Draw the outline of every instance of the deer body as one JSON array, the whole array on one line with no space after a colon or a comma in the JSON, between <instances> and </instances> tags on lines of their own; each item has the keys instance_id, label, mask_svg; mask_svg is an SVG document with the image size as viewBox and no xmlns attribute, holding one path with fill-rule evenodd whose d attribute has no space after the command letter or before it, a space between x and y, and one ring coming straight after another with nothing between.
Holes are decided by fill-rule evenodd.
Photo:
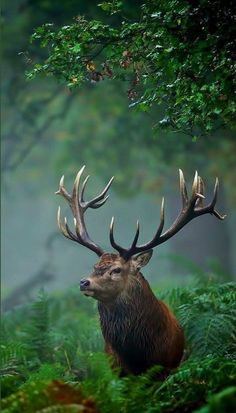
<instances>
[{"instance_id":1,"label":"deer body","mask_svg":"<svg viewBox=\"0 0 236 413\"><path fill-rule=\"evenodd\" d=\"M137 230L130 248L126 249L116 243L113 236L114 219L112 219L110 230L110 241L112 246L118 253L106 253L94 242L90 238L85 227L84 214L88 208L96 209L103 205L108 198L106 194L112 182L112 178L101 194L89 201L84 201L84 192L88 177L85 179L80 192L80 181L84 166L77 175L71 196L64 187L64 177L61 178L58 194L62 195L68 202L74 215L75 233L70 230L66 220L62 224L60 216L60 207L58 213L58 225L64 236L85 246L97 254L100 258L93 271L90 275L80 281L80 289L82 293L97 300L101 326L105 342L105 351L113 357L113 363L115 367L120 367L122 374L141 374L154 365L161 365L164 369L164 376L172 369L178 366L183 355L184 347L184 335L181 327L177 320L165 303L155 297L147 281L139 270L149 262L153 252L153 249L173 236L195 217L209 213L222 220L226 216L221 216L215 209L218 187L218 180L216 180L213 199L208 205L203 206L203 182L196 172L192 188L192 194L189 200L182 170L180 170L180 184L183 206L174 223L166 232L162 233L164 225L164 199L162 202L160 223L152 240L145 244L138 246L139 226L137 222Z\"/></svg>"},{"instance_id":2,"label":"deer body","mask_svg":"<svg viewBox=\"0 0 236 413\"><path fill-rule=\"evenodd\" d=\"M120 367L123 374L139 374L145 371L153 365L161 365L169 370L178 366L183 354L184 342L184 337L183 332L177 320L163 302L157 299L151 290L149 285L140 272L135 281L127 292L128 298L118 298L113 304L99 303L98 306L102 332L106 343L105 350L108 354L112 355L114 360L114 367Z\"/></svg>"}]
</instances>

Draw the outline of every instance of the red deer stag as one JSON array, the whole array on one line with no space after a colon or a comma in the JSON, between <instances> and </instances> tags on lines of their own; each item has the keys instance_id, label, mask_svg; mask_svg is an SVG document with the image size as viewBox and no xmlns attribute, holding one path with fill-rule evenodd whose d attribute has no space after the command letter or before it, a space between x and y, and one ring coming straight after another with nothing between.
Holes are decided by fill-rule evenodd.
<instances>
[{"instance_id":1,"label":"red deer stag","mask_svg":"<svg viewBox=\"0 0 236 413\"><path fill-rule=\"evenodd\" d=\"M108 198L106 194L112 183L113 177L102 192L96 197L89 201L84 201L84 192L89 176L86 177L80 190L81 176L85 167L79 171L75 180L72 195L67 192L64 186L64 177L61 178L59 189L56 193L62 195L70 206L74 217L75 233L70 230L66 219L62 223L60 216L60 206L58 210L58 225L64 236L88 248L97 254L100 258L91 275L80 281L80 289L86 296L90 296L98 300L98 307L102 332L105 340L105 350L108 354L113 356L114 366L121 368L121 374L139 374L145 371L153 365L161 365L166 372L178 366L183 355L184 345L184 335L180 324L165 303L156 298L146 280L139 270L148 263L152 255L153 248L165 242L174 235L190 221L196 217L209 213L221 220L225 218L215 210L218 190L218 179L216 179L213 200L207 205L203 207L203 182L196 172L193 183L191 198L188 197L183 172L179 170L180 178L180 189L182 197L183 206L175 221L169 229L162 233L164 225L164 199L162 200L160 216L160 223L153 239L145 244L138 246L137 242L139 237L139 225L137 221L137 230L130 248L126 249L116 243L113 232L114 218L112 218L110 229L110 244L118 253L106 253L94 242L90 239L85 225L84 214L88 208L96 209L102 206Z\"/></svg>"}]
</instances>

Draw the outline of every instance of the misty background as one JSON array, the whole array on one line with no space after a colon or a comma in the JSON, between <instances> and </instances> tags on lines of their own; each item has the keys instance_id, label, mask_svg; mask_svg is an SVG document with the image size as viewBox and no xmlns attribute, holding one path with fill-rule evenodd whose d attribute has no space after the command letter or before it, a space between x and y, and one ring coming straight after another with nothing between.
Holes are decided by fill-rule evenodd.
<instances>
[{"instance_id":1,"label":"misty background","mask_svg":"<svg viewBox=\"0 0 236 413\"><path fill-rule=\"evenodd\" d=\"M99 17L101 12L96 6L96 2L62 1L58 4L40 0L16 1L10 0L3 5L2 90L2 193L1 201L2 221L2 291L4 308L8 309L18 304L31 300L41 287L56 294L73 285L77 287L80 279L90 272L97 259L94 253L62 236L57 228L56 219L59 204L73 229L71 214L64 200L53 194L58 188L60 177L65 174L65 187L70 193L76 173L85 163L86 167L84 175L91 175L85 194L88 199L98 194L114 174L115 180L109 192L110 198L101 209L88 211L86 221L90 236L106 250L110 251L109 238L110 217L115 216L115 239L125 247L133 240L137 218L141 227L140 242L146 242L152 237L159 223L160 203L164 194L166 202L166 229L173 221L181 208L178 178L178 168L183 169L190 190L196 168L205 181L208 199L212 196L215 177L221 179L217 208L222 213L227 213L227 218L222 222L211 216L204 216L193 221L171 240L157 248L149 265L143 272L152 285L164 287L188 283L194 272L218 273L229 279L235 278L236 266L235 248L236 242L235 183L235 140L231 131L218 131L212 138L194 142L188 137L154 129L158 114L156 110L149 114L136 112L129 104L124 85L119 82L105 81L95 85L89 84L82 89L71 92L51 78L27 81L25 75L29 58L26 51L31 47L32 57L44 52L38 47L29 45L29 36L38 25L48 22L67 24L74 16L85 13L92 18ZM129 5L131 16L140 2L131 1ZM215 145L218 140L221 144Z\"/></svg>"}]
</instances>

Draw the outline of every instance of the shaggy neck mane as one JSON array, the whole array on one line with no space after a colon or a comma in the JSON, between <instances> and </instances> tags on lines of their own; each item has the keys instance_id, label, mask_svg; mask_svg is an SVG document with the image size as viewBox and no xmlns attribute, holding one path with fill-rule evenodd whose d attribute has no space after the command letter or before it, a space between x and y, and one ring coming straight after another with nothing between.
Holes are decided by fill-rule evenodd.
<instances>
[{"instance_id":1,"label":"shaggy neck mane","mask_svg":"<svg viewBox=\"0 0 236 413\"><path fill-rule=\"evenodd\" d=\"M115 302L107 304L99 302L98 307L100 318L101 326L105 340L109 342L115 350L125 358L133 359L136 364L139 357L139 350L142 351L145 347L152 351L150 344L153 340L151 336L155 330L150 327L150 323L155 323L155 326L161 331L162 327L165 322L165 315L161 305L152 292L148 283L140 272L138 275L130 276L129 284L123 294Z\"/></svg>"}]
</instances>

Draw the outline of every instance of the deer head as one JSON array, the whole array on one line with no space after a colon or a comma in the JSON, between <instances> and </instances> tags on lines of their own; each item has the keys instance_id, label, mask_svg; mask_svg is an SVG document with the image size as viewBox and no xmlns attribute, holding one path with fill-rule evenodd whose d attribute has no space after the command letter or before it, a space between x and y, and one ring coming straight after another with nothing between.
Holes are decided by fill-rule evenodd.
<instances>
[{"instance_id":1,"label":"deer head","mask_svg":"<svg viewBox=\"0 0 236 413\"><path fill-rule=\"evenodd\" d=\"M188 222L197 217L208 213L216 217L221 220L225 219L225 215L220 215L215 208L219 185L218 179L216 179L212 201L205 206L203 205L204 195L204 183L196 171L192 187L192 195L188 197L183 171L179 170L180 186L180 190L182 198L182 208L172 226L163 233L164 221L164 198L162 199L160 215L160 223L152 240L142 245L137 245L139 234L139 223L137 220L137 229L131 246L127 249L117 244L114 238L114 219L113 217L110 226L110 240L111 246L119 253L106 253L95 242L91 240L86 229L84 218L84 214L88 208L96 209L100 207L107 201L108 197L107 192L111 185L114 178L113 176L102 192L90 201L84 201L84 192L89 176L86 177L80 191L80 181L85 167L84 165L78 173L74 183L72 194L69 194L64 187L64 176L60 179L59 190L55 193L63 196L68 203L72 211L74 217L75 233L71 231L65 218L63 223L60 216L60 206L58 210L58 225L60 230L64 236L88 248L96 253L100 258L90 276L80 281L80 289L85 295L90 296L102 302L112 302L120 296L126 295L128 291L132 288L133 283L137 282L137 275L142 267L144 267L150 260L154 248L168 240L184 227Z\"/></svg>"}]
</instances>

